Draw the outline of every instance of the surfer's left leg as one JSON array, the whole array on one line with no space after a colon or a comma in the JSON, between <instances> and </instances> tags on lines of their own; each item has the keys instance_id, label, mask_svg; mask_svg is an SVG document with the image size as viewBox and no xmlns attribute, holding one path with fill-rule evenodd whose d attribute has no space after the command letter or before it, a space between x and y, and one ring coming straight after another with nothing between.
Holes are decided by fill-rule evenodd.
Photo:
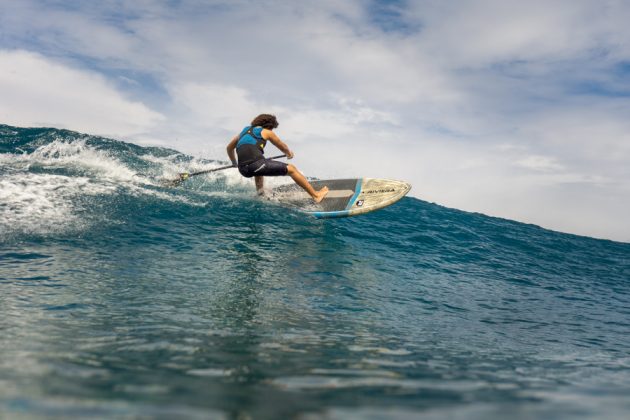
<instances>
[{"instance_id":1,"label":"surfer's left leg","mask_svg":"<svg viewBox=\"0 0 630 420\"><path fill-rule=\"evenodd\" d=\"M259 196L264 196L264 177L262 176L255 176L255 183L257 192Z\"/></svg>"}]
</instances>

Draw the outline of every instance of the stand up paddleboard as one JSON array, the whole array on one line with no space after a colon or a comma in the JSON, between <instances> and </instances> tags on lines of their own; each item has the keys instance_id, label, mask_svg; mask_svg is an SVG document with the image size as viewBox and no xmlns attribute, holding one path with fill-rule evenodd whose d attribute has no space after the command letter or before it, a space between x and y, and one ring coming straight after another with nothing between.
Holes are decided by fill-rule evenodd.
<instances>
[{"instance_id":1,"label":"stand up paddleboard","mask_svg":"<svg viewBox=\"0 0 630 420\"><path fill-rule=\"evenodd\" d=\"M329 192L322 202L315 204L309 195L296 184L286 185L273 189L271 198L310 214L318 218L349 217L377 210L393 204L405 196L411 188L410 184L402 181L366 178L358 179L320 180L310 182L317 191L327 185Z\"/></svg>"}]
</instances>

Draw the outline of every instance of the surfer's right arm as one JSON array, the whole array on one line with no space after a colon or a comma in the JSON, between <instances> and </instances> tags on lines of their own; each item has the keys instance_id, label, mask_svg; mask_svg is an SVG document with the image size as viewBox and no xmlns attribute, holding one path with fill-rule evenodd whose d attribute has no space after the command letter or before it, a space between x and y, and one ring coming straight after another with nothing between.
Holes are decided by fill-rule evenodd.
<instances>
[{"instance_id":1,"label":"surfer's right arm","mask_svg":"<svg viewBox=\"0 0 630 420\"><path fill-rule=\"evenodd\" d=\"M279 137L271 130L263 129L261 134L264 139L269 141L286 155L288 159L292 159L294 155L293 153L285 143L281 141Z\"/></svg>"},{"instance_id":2,"label":"surfer's right arm","mask_svg":"<svg viewBox=\"0 0 630 420\"><path fill-rule=\"evenodd\" d=\"M233 165L237 165L237 160L235 154L235 149L239 139L239 135L235 135L230 142L227 147L227 153Z\"/></svg>"}]
</instances>

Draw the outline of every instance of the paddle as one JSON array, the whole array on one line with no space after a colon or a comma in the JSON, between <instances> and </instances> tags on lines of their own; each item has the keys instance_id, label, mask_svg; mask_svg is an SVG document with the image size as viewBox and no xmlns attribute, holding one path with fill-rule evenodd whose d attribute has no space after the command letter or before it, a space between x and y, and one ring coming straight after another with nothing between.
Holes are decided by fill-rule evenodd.
<instances>
[{"instance_id":1,"label":"paddle","mask_svg":"<svg viewBox=\"0 0 630 420\"><path fill-rule=\"evenodd\" d=\"M176 186L190 178L190 177L209 173L226 169L233 168L237 168L237 165L229 165L221 167L189 173L187 172L179 173L177 179L165 181L165 185ZM268 158L269 159L278 159L287 156L284 154Z\"/></svg>"}]
</instances>

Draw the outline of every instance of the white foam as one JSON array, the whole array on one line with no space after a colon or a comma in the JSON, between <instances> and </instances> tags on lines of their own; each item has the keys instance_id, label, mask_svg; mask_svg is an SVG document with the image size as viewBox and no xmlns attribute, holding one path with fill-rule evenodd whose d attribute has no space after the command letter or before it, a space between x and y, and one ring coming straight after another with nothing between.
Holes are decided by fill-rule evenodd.
<instances>
[{"instance_id":1,"label":"white foam","mask_svg":"<svg viewBox=\"0 0 630 420\"><path fill-rule=\"evenodd\" d=\"M205 206L212 197L226 199L247 196L255 197L253 179L243 178L236 169L228 169L196 177L187 182L188 191L183 193L181 188L163 188L162 180L176 178L178 173L212 169L225 164L195 158L182 162L183 155L175 153L167 156L157 157L149 154L133 157L149 163L151 167L146 175L139 175L106 150L100 150L87 144L88 137L71 141L57 139L30 152L0 154L3 175L0 179L0 235L25 233L44 234L55 232L72 232L84 230L92 223L102 223L105 217L93 213L92 209L86 209L86 197L125 193L137 197L148 196L158 200L170 201L192 206ZM265 185L267 190L291 180L285 177L265 178ZM61 175L56 170L64 170ZM52 170L57 173L46 173Z\"/></svg>"},{"instance_id":2,"label":"white foam","mask_svg":"<svg viewBox=\"0 0 630 420\"><path fill-rule=\"evenodd\" d=\"M67 141L57 139L47 144L41 146L31 153L15 154L0 154L0 162L9 164L14 167L20 167L25 170L33 166L48 168L65 168L82 170L114 180L124 180L129 181L134 180L136 173L105 152L86 145L86 139Z\"/></svg>"},{"instance_id":3,"label":"white foam","mask_svg":"<svg viewBox=\"0 0 630 420\"><path fill-rule=\"evenodd\" d=\"M67 141L58 139L36 149L31 153L14 153L0 154L0 162L3 166L4 175L0 179L0 235L4 236L15 233L45 234L55 232L81 231L95 220L103 220L99 215L91 215L92 222L83 215L78 214L84 210L85 197L109 195L122 191L135 196L149 195L159 199L188 203L194 205L204 204L155 189L145 188L152 183L150 179L138 175L106 151L99 150L86 144L86 139ZM44 171L59 169L69 170L80 174L65 175L46 173L35 173L33 169Z\"/></svg>"},{"instance_id":4,"label":"white foam","mask_svg":"<svg viewBox=\"0 0 630 420\"><path fill-rule=\"evenodd\" d=\"M115 189L114 185L92 183L88 177L71 177L58 175L25 173L15 173L3 177L0 181L0 236L8 235L13 232L28 233L47 233L64 231L71 227L79 230L86 222L78 216L76 199L77 195L90 195L111 194Z\"/></svg>"}]
</instances>

